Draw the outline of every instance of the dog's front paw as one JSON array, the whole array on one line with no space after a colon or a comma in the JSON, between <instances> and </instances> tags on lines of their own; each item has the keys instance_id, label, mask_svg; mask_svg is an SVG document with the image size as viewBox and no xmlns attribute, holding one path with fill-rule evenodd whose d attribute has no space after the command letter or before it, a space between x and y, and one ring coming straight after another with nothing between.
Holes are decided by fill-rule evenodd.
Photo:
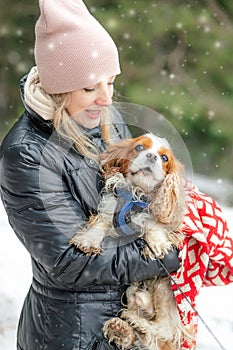
<instances>
[{"instance_id":1,"label":"dog's front paw","mask_svg":"<svg viewBox=\"0 0 233 350\"><path fill-rule=\"evenodd\" d=\"M155 254L148 246L149 245L145 245L142 251L142 253L141 253L144 258L145 258L149 257L151 260L155 260L157 258Z\"/></svg>"},{"instance_id":2,"label":"dog's front paw","mask_svg":"<svg viewBox=\"0 0 233 350\"><path fill-rule=\"evenodd\" d=\"M164 257L172 247L171 243L170 242L168 243L164 242L163 244L159 245L155 244L150 242L150 245L144 247L142 252L143 256L151 258L152 260L156 258L158 258L163 259Z\"/></svg>"},{"instance_id":3,"label":"dog's front paw","mask_svg":"<svg viewBox=\"0 0 233 350\"><path fill-rule=\"evenodd\" d=\"M100 254L101 251L101 247L99 246L95 246L90 238L89 240L87 235L87 237L86 237L78 233L70 240L70 244L72 244L77 248L83 252L87 255L95 255Z\"/></svg>"},{"instance_id":4,"label":"dog's front paw","mask_svg":"<svg viewBox=\"0 0 233 350\"><path fill-rule=\"evenodd\" d=\"M103 329L104 335L109 341L109 343L114 342L120 349L125 350L129 349L130 348L135 344L136 338L135 334L132 327L125 321L117 317L109 320L105 323Z\"/></svg>"},{"instance_id":5,"label":"dog's front paw","mask_svg":"<svg viewBox=\"0 0 233 350\"><path fill-rule=\"evenodd\" d=\"M166 227L164 227L161 225L157 223L158 224L154 224L146 233L145 232L144 239L148 245L144 247L143 254L144 256L148 256L152 259L157 258L163 258L166 253L172 248L173 244L174 243L170 240L169 233L169 232Z\"/></svg>"}]
</instances>

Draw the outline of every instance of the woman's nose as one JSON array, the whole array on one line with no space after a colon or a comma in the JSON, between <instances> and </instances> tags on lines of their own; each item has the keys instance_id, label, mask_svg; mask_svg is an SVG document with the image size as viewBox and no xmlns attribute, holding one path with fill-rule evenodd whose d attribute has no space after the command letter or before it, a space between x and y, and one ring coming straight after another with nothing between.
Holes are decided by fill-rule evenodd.
<instances>
[{"instance_id":1,"label":"woman's nose","mask_svg":"<svg viewBox=\"0 0 233 350\"><path fill-rule=\"evenodd\" d=\"M96 97L95 104L97 105L106 106L110 106L112 103L112 91L109 87L108 84L107 86L104 86L99 89L97 99Z\"/></svg>"}]
</instances>

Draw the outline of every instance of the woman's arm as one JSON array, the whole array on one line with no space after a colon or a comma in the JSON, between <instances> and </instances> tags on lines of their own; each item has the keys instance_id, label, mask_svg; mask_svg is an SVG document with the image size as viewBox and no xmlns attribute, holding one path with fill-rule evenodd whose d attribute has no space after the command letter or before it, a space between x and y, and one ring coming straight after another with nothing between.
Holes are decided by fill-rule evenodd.
<instances>
[{"instance_id":1,"label":"woman's arm","mask_svg":"<svg viewBox=\"0 0 233 350\"><path fill-rule=\"evenodd\" d=\"M12 146L6 150L1 160L1 189L2 199L8 215L11 226L34 260L48 273L59 281L65 286L72 288L80 288L94 285L113 284L128 284L135 281L165 274L158 260L145 259L141 257L143 242L139 239L131 243L121 244L116 247L105 248L101 254L95 257L87 256L69 244L70 239L79 228L86 224L87 217L78 198L74 198L65 180L65 172L62 155L60 157L55 151L46 162L41 160L42 152L34 142ZM176 251L172 251L164 258L164 263L170 272L175 270L180 266Z\"/></svg>"}]
</instances>

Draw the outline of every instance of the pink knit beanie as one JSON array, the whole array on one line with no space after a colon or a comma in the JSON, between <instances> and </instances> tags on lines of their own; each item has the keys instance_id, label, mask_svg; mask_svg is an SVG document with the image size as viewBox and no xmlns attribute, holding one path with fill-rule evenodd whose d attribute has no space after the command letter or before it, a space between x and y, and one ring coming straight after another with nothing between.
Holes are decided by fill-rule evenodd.
<instances>
[{"instance_id":1,"label":"pink knit beanie","mask_svg":"<svg viewBox=\"0 0 233 350\"><path fill-rule=\"evenodd\" d=\"M82 0L39 0L40 9L41 13L35 27L35 59L42 88L48 93L52 94L69 92L83 88L93 86L99 82L116 75L120 73L120 69L118 53L116 46L111 37L102 26L90 13L84 4Z\"/></svg>"}]
</instances>

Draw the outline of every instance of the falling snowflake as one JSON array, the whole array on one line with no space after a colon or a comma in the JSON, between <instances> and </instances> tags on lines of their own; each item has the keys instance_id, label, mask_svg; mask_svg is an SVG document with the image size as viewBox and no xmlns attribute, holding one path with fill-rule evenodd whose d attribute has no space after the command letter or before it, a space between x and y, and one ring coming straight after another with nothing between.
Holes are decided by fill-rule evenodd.
<instances>
[{"instance_id":1,"label":"falling snowflake","mask_svg":"<svg viewBox=\"0 0 233 350\"><path fill-rule=\"evenodd\" d=\"M183 28L183 24L180 22L179 21L176 25L176 28L181 29Z\"/></svg>"},{"instance_id":2,"label":"falling snowflake","mask_svg":"<svg viewBox=\"0 0 233 350\"><path fill-rule=\"evenodd\" d=\"M55 46L53 42L52 42L48 44L48 48L52 51L54 50Z\"/></svg>"},{"instance_id":3,"label":"falling snowflake","mask_svg":"<svg viewBox=\"0 0 233 350\"><path fill-rule=\"evenodd\" d=\"M93 58L97 58L98 56L98 52L97 51L93 51L91 55L92 55Z\"/></svg>"},{"instance_id":4,"label":"falling snowflake","mask_svg":"<svg viewBox=\"0 0 233 350\"><path fill-rule=\"evenodd\" d=\"M129 38L130 40L130 34L128 33L124 33L124 37L123 35L124 39L128 40Z\"/></svg>"},{"instance_id":5,"label":"falling snowflake","mask_svg":"<svg viewBox=\"0 0 233 350\"><path fill-rule=\"evenodd\" d=\"M222 46L220 42L218 41L217 40L214 44L215 49L216 48L220 48Z\"/></svg>"},{"instance_id":6,"label":"falling snowflake","mask_svg":"<svg viewBox=\"0 0 233 350\"><path fill-rule=\"evenodd\" d=\"M94 80L96 77L97 76L93 73L92 72L89 76L90 80Z\"/></svg>"}]
</instances>

